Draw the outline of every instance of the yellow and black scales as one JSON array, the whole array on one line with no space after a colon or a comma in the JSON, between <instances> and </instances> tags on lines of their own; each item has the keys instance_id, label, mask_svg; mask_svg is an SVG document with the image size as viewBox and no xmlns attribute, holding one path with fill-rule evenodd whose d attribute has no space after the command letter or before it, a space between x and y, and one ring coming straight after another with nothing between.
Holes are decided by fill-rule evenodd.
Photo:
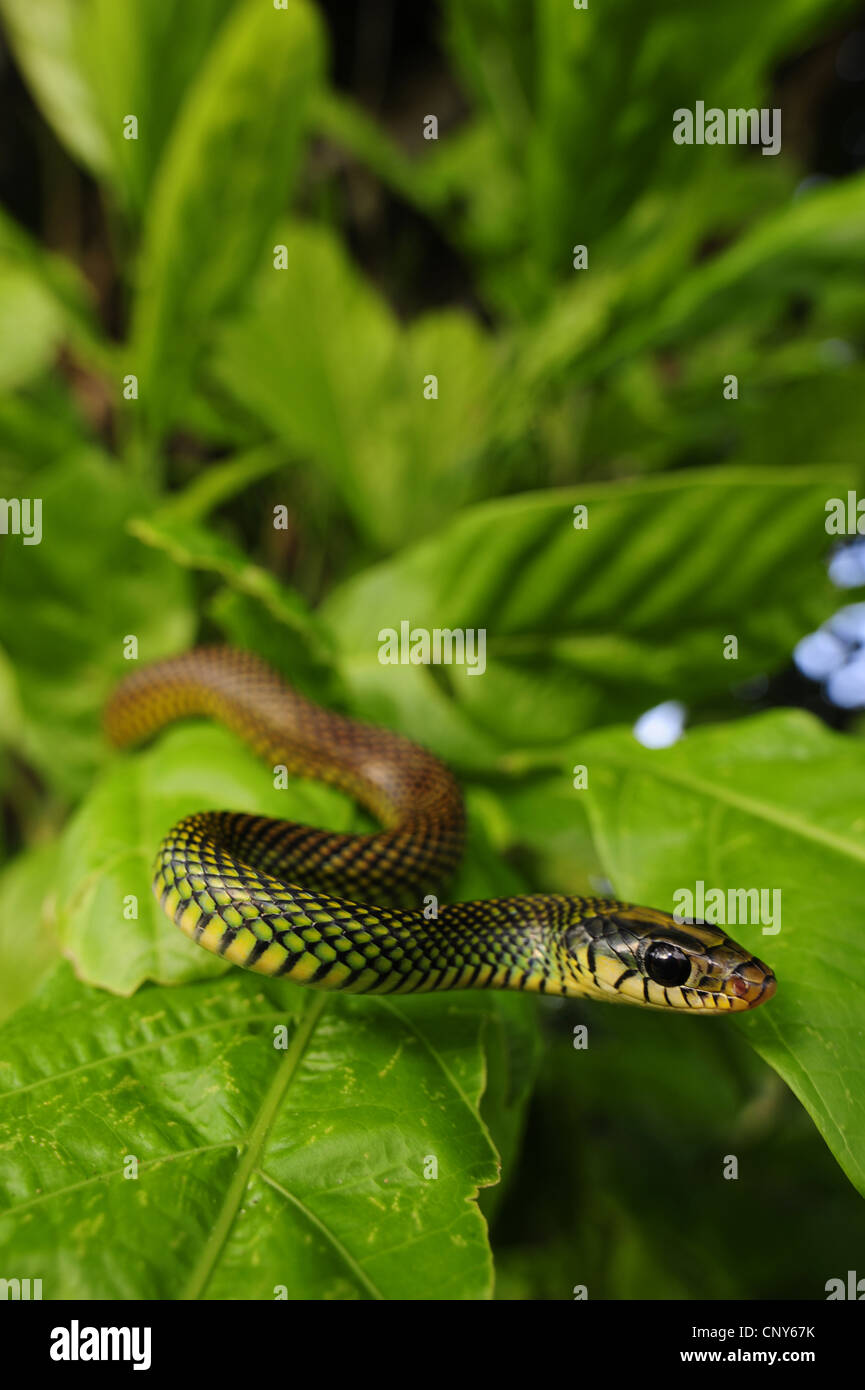
<instances>
[{"instance_id":1,"label":"yellow and black scales","mask_svg":"<svg viewBox=\"0 0 865 1390\"><path fill-rule=\"evenodd\" d=\"M337 834L282 820L224 811L195 813L171 829L157 852L153 890L168 916L194 941L242 967L324 989L378 994L486 987L579 995L707 1014L750 1009L773 995L776 981L770 969L710 924L676 922L669 914L608 899L539 895L443 905L429 921L422 905L450 877L463 851L465 820L461 793L450 771L431 754L403 737L324 710L289 688L261 659L231 648L206 648L141 669L123 681L106 707L106 731L116 745L130 746L183 716L212 716L237 733L268 763L341 787L386 827L373 834Z\"/></svg>"}]
</instances>

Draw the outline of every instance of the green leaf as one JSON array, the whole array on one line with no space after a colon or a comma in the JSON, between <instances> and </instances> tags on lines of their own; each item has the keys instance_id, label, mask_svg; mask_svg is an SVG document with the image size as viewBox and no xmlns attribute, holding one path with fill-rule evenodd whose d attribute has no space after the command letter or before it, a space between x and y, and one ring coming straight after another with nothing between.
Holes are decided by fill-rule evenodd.
<instances>
[{"instance_id":1,"label":"green leaf","mask_svg":"<svg viewBox=\"0 0 865 1390\"><path fill-rule=\"evenodd\" d=\"M14 669L6 654L0 648L0 726L5 730L7 739L12 743L18 740L23 726L23 711L21 707L18 685Z\"/></svg>"},{"instance_id":2,"label":"green leaf","mask_svg":"<svg viewBox=\"0 0 865 1390\"><path fill-rule=\"evenodd\" d=\"M834 608L834 592L823 565L831 544L825 530L825 499L854 485L855 472L842 469L785 471L727 467L643 480L522 495L465 510L439 534L333 590L322 611L339 647L339 667L359 714L423 738L441 755L466 766L485 767L498 752L549 747L597 720L633 719L649 705L673 695L692 705L727 695L734 684L786 661L802 633L822 621ZM465 666L381 665L379 633L404 621L422 629L486 629L486 671L470 676ZM574 530L572 511L578 503L588 507L588 529ZM738 636L738 661L724 659L726 636Z\"/></svg>"},{"instance_id":3,"label":"green leaf","mask_svg":"<svg viewBox=\"0 0 865 1390\"><path fill-rule=\"evenodd\" d=\"M46 369L52 362L61 333L62 323L54 303L29 275L0 263L0 390L13 390L23 385Z\"/></svg>"},{"instance_id":4,"label":"green leaf","mask_svg":"<svg viewBox=\"0 0 865 1390\"><path fill-rule=\"evenodd\" d=\"M210 41L235 0L199 0L186 13L183 26L178 28L173 0L125 0L121 6L110 0L42 0L36 9L26 0L0 0L0 7L15 54L46 119L74 157L107 183L126 212L138 215L181 101L205 57ZM123 139L123 123L130 114L138 118L138 139Z\"/></svg>"},{"instance_id":5,"label":"green leaf","mask_svg":"<svg viewBox=\"0 0 865 1390\"><path fill-rule=\"evenodd\" d=\"M24 725L15 746L64 797L84 787L104 754L100 733L101 710L108 692L125 667L123 644L128 635L137 637L141 659L153 659L189 645L194 630L185 576L161 556L132 541L124 529L127 519L145 503L142 494L121 471L93 450L60 457L38 471L38 480L18 479L24 496L36 495L42 501L42 539L39 545L24 545L22 536L5 536L0 551L0 642L15 672Z\"/></svg>"},{"instance_id":6,"label":"green leaf","mask_svg":"<svg viewBox=\"0 0 865 1390\"><path fill-rule=\"evenodd\" d=\"M234 595L245 602L242 617L229 627L249 649L259 651L259 637L268 644L262 653L272 658L276 667L312 694L329 690L332 656L329 633L311 612L301 596L262 567L251 562L232 541L189 519L187 503L195 505L194 498L171 502L151 516L133 518L128 529L144 543L167 554L179 567L220 575ZM206 476L197 490L199 498L208 485Z\"/></svg>"},{"instance_id":7,"label":"green leaf","mask_svg":"<svg viewBox=\"0 0 865 1390\"><path fill-rule=\"evenodd\" d=\"M165 551L179 565L185 568L209 571L220 575L239 590L259 600L283 623L290 627L308 629L311 622L310 615L299 596L264 569L247 560L236 546L225 538L189 520L182 514L175 516L170 507L150 517L133 518L129 527L132 534L154 549Z\"/></svg>"},{"instance_id":8,"label":"green leaf","mask_svg":"<svg viewBox=\"0 0 865 1390\"><path fill-rule=\"evenodd\" d=\"M5 1018L29 998L58 960L59 953L54 916L55 906L53 889L56 876L58 852L56 845L51 844L24 851L0 872L0 1019Z\"/></svg>"},{"instance_id":9,"label":"green leaf","mask_svg":"<svg viewBox=\"0 0 865 1390\"><path fill-rule=\"evenodd\" d=\"M753 1014L732 1021L792 1088L814 1120L842 1169L865 1195L865 1081L861 1040L865 1031L865 939L861 930L860 884L865 853L862 806L865 747L858 741L833 733L803 712L777 711L731 724L697 730L663 752L646 750L624 729L597 731L580 746L580 757L588 769L588 804L598 847L618 895L673 911L675 893L683 888L762 889L781 892L781 930L767 935L760 924L731 924L729 933L774 966L778 979L777 995Z\"/></svg>"},{"instance_id":10,"label":"green leaf","mask_svg":"<svg viewBox=\"0 0 865 1390\"><path fill-rule=\"evenodd\" d=\"M754 401L745 401L740 426L743 455L757 461L784 466L799 451L803 457L821 457L828 463L841 463L856 457L862 434L865 393L865 368L859 363L826 371L824 362L822 373L767 383L762 391L757 387Z\"/></svg>"},{"instance_id":11,"label":"green leaf","mask_svg":"<svg viewBox=\"0 0 865 1390\"><path fill-rule=\"evenodd\" d=\"M19 224L0 209L0 326L5 352L0 361L0 388L13 389L27 382L51 364L61 342L69 340L80 355L97 367L110 368L113 362L113 350L104 338L95 316L92 292L76 268L69 261L45 251Z\"/></svg>"},{"instance_id":12,"label":"green leaf","mask_svg":"<svg viewBox=\"0 0 865 1390\"><path fill-rule=\"evenodd\" d=\"M112 0L85 0L79 8L78 26L81 63L110 155L110 177L123 208L138 217L146 205L147 193L177 114L200 68L207 60L208 48L235 0L200 0L185 9L182 26L178 24L174 0L125 0L120 6ZM127 115L134 115L138 122L137 140L126 140L122 133Z\"/></svg>"},{"instance_id":13,"label":"green leaf","mask_svg":"<svg viewBox=\"0 0 865 1390\"><path fill-rule=\"evenodd\" d=\"M169 989L148 986L130 999L113 998L75 982L64 968L35 1001L0 1029L0 1138L5 1156L0 1186L0 1236L6 1260L19 1278L40 1277L46 1298L264 1298L404 1299L485 1298L491 1293L492 1265L475 1193L498 1180L498 1153L479 1111L488 1061L503 1055L497 1043L485 1059L484 1030L496 1017L495 999L481 994L397 1000L333 998L235 970L223 980ZM275 1046L280 1027L287 1029L287 1048ZM137 1177L130 1176L130 1156L138 1161Z\"/></svg>"},{"instance_id":14,"label":"green leaf","mask_svg":"<svg viewBox=\"0 0 865 1390\"><path fill-rule=\"evenodd\" d=\"M32 486L29 480L42 466L55 464L58 457L73 454L89 444L82 428L82 420L64 386L55 379L45 378L32 384L25 395L0 396L0 472L4 495L27 495Z\"/></svg>"},{"instance_id":15,"label":"green leaf","mask_svg":"<svg viewBox=\"0 0 865 1390\"><path fill-rule=\"evenodd\" d=\"M278 446L266 445L251 449L211 464L199 473L183 491L170 494L159 509L159 518L177 525L193 526L203 521L208 514L257 482L284 467L286 460L284 450Z\"/></svg>"},{"instance_id":16,"label":"green leaf","mask_svg":"<svg viewBox=\"0 0 865 1390\"><path fill-rule=\"evenodd\" d=\"M508 402L508 391L489 337L470 315L454 310L424 315L402 331L387 304L367 285L331 232L306 225L291 225L278 233L287 253L287 268L262 270L250 306L223 332L212 367L221 385L256 419L265 422L299 459L323 466L360 530L380 548L397 548L410 530L425 530L481 491L487 476L480 463L492 440L514 430L520 411ZM436 376L438 399L425 397L429 377Z\"/></svg>"},{"instance_id":17,"label":"green leaf","mask_svg":"<svg viewBox=\"0 0 865 1390\"><path fill-rule=\"evenodd\" d=\"M98 115L95 98L82 70L80 43L82 6L74 0L41 0L37 7L28 0L0 0L0 8L10 43L35 98L59 138L84 165L98 175L106 175L112 167L111 146Z\"/></svg>"},{"instance_id":18,"label":"green leaf","mask_svg":"<svg viewBox=\"0 0 865 1390\"><path fill-rule=\"evenodd\" d=\"M684 192L657 193L646 197L593 257L590 270L559 289L546 312L518 332L518 369L523 389L535 393L556 382L570 389L575 376L583 382L631 369L637 354L689 348L689 356L676 359L676 373L691 371L691 356L708 346L720 360L712 365L709 387L716 402L725 371L737 371L753 393L755 382L772 370L782 342L790 340L790 300L820 301L838 281L848 301L858 285L859 253L865 218L865 178L859 176L791 198L790 186L781 184L767 209L756 207L757 192L741 172L719 178L713 169ZM666 430L687 429L692 402L673 398ZM730 244L714 255L697 259L706 238L735 235ZM821 333L823 338L856 328L840 328L837 310ZM664 383L653 355L647 364L657 391ZM728 407L726 428L713 427L711 438L722 439L732 426ZM738 325L744 344L730 337ZM745 217L754 224L741 231Z\"/></svg>"},{"instance_id":19,"label":"green leaf","mask_svg":"<svg viewBox=\"0 0 865 1390\"><path fill-rule=\"evenodd\" d=\"M483 253L479 267L501 301L527 309L543 303L570 272L570 247L578 241L599 249L645 193L685 188L711 171L722 186L743 152L711 146L680 148L672 140L672 112L692 100L694 55L699 52L702 89L721 109L769 105L770 77L781 57L806 42L817 24L851 9L851 0L805 0L755 13L748 0L691 13L676 0L659 0L653 7L651 33L646 33L638 0L592 6L579 13L559 0L541 0L532 8L513 6L506 0L449 0L445 7L445 38L455 66L470 95L477 118L469 124L469 139L479 128L475 157L450 166L455 206L445 209L450 233ZM437 161L450 158L447 140L423 172L434 180ZM489 213L492 198L508 196L497 222ZM495 253L507 252L502 264Z\"/></svg>"},{"instance_id":20,"label":"green leaf","mask_svg":"<svg viewBox=\"0 0 865 1390\"><path fill-rule=\"evenodd\" d=\"M272 254L267 239L286 200L299 156L308 100L318 80L321 61L320 24L315 11L303 0L294 0L287 11L243 0L223 27L184 103L154 183L143 234L134 317L134 355L142 391L141 406L157 435L173 417L186 389L188 372L209 339L215 321L235 304L256 264Z\"/></svg>"},{"instance_id":21,"label":"green leaf","mask_svg":"<svg viewBox=\"0 0 865 1390\"><path fill-rule=\"evenodd\" d=\"M562 775L561 759L554 775L547 772L521 778L513 776L519 769L519 757L513 757L505 763L512 771L511 779L482 795L473 791L473 808L477 803L477 815L484 818L492 840L500 857L506 857L530 877L531 888L523 891L553 891L584 895L600 891L607 886L591 835L584 800L573 787L572 776Z\"/></svg>"},{"instance_id":22,"label":"green leaf","mask_svg":"<svg viewBox=\"0 0 865 1390\"><path fill-rule=\"evenodd\" d=\"M767 302L781 304L791 294L814 295L832 274L846 271L854 281L858 280L865 223L865 174L806 193L761 221L726 250L691 271L645 323L627 324L608 350L609 355L626 355L650 345L654 347L685 340L717 325L722 311L725 325L739 318L755 319L758 308Z\"/></svg>"}]
</instances>

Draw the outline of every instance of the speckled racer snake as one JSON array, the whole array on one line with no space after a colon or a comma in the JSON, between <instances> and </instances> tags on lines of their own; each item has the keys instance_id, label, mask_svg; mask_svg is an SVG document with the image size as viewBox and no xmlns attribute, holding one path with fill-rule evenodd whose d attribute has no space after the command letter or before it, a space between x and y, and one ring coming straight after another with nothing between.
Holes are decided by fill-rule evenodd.
<instances>
[{"instance_id":1,"label":"speckled racer snake","mask_svg":"<svg viewBox=\"0 0 865 1390\"><path fill-rule=\"evenodd\" d=\"M168 832L157 853L152 887L165 912L194 942L244 968L326 990L383 994L478 988L520 990L634 1003L640 1006L711 1015L750 1009L772 997L776 979L768 967L710 923L679 923L668 913L606 898L545 894L441 905L431 918L423 904L454 871L463 849L465 818L461 793L450 771L432 754L404 737L325 710L296 692L254 655L228 648L203 648L142 668L123 681L106 706L106 729L113 743L128 747L181 717L204 716L223 722L270 764L340 787L382 822L383 830L368 834L333 833L288 821L229 811L204 811L188 816Z\"/></svg>"}]
</instances>

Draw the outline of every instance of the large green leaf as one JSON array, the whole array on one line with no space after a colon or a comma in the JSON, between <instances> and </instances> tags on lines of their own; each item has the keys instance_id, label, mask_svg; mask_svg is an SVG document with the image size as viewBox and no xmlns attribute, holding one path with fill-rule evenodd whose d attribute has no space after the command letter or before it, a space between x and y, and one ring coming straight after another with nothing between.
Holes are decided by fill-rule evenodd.
<instances>
[{"instance_id":1,"label":"large green leaf","mask_svg":"<svg viewBox=\"0 0 865 1390\"><path fill-rule=\"evenodd\" d=\"M743 454L756 461L777 463L784 466L792 456L821 457L828 463L843 462L856 457L865 424L865 368L858 362L826 370L824 359L822 372L766 384L756 390L752 409L747 401L739 424Z\"/></svg>"},{"instance_id":2,"label":"large green leaf","mask_svg":"<svg viewBox=\"0 0 865 1390\"><path fill-rule=\"evenodd\" d=\"M754 924L729 926L730 933L770 963L778 974L778 995L753 1014L733 1021L788 1083L810 1113L842 1168L861 1192L865 1193L865 936L861 930L860 887L865 851L862 808L865 749L860 742L831 732L810 716L785 710L695 731L670 750L649 751L624 730L599 730L580 745L580 759L588 768L587 798L598 847L617 894L673 911L675 892L703 882L706 891L757 888L781 892L781 929L775 935Z\"/></svg>"},{"instance_id":3,"label":"large green leaf","mask_svg":"<svg viewBox=\"0 0 865 1390\"><path fill-rule=\"evenodd\" d=\"M863 225L865 221L865 178L859 176L812 190L792 201L786 184L778 190L784 197L743 232L731 210L741 218L756 198L743 174L720 179L708 173L684 194L656 194L637 206L628 222L614 234L590 270L559 290L545 313L520 330L518 364L524 390L537 392L553 381L593 380L612 368L623 371L637 354L679 349L705 338L718 339L721 362L713 368L712 386L718 399L724 372L740 371L743 388L770 371L781 346L770 334L783 331L782 343L790 337L790 302L819 300L837 279L853 295L860 278ZM738 233L723 250L696 263L700 245L710 234L729 236ZM729 338L731 326L742 323L747 333L747 355Z\"/></svg>"},{"instance_id":4,"label":"large green leaf","mask_svg":"<svg viewBox=\"0 0 865 1390\"><path fill-rule=\"evenodd\" d=\"M92 292L77 268L68 261L47 251L28 235L22 226L0 209L0 325L4 349L0 364L0 386L8 390L25 383L41 369L50 365L62 341L70 340L78 352L95 365L108 368L113 362L113 350L103 337L96 320Z\"/></svg>"},{"instance_id":5,"label":"large green leaf","mask_svg":"<svg viewBox=\"0 0 865 1390\"><path fill-rule=\"evenodd\" d=\"M308 99L318 80L321 57L320 28L316 13L304 0L293 0L287 10L244 0L222 28L190 90L166 148L149 201L138 272L134 322L134 357L142 391L141 406L155 431L164 428L184 394L187 372L208 340L215 319L235 303L255 266L271 256L268 236L286 200L299 155Z\"/></svg>"},{"instance_id":6,"label":"large green leaf","mask_svg":"<svg viewBox=\"0 0 865 1390\"><path fill-rule=\"evenodd\" d=\"M487 475L480 467L491 441L512 430L515 410L491 340L471 315L455 310L425 314L403 331L387 304L369 287L332 234L319 227L294 224L279 231L278 242L286 247L287 267L277 270L269 267L260 275L249 308L225 330L217 349L213 370L222 385L255 419L264 421L300 460L324 467L356 524L379 548L397 549L411 528L426 529L478 494ZM437 400L425 396L425 384L430 376L437 378Z\"/></svg>"},{"instance_id":7,"label":"large green leaf","mask_svg":"<svg viewBox=\"0 0 865 1390\"><path fill-rule=\"evenodd\" d=\"M34 763L49 784L66 796L85 786L102 756L99 717L108 691L126 667L123 644L129 636L138 638L140 659L153 659L188 645L194 629L185 576L160 555L132 540L124 529L129 516L144 505L143 493L115 466L95 451L79 452L56 459L28 477L23 467L4 495L38 496L42 503L42 539L39 545L24 545L21 536L4 537L0 557L0 641L15 671L23 723L15 747Z\"/></svg>"},{"instance_id":8,"label":"large green leaf","mask_svg":"<svg viewBox=\"0 0 865 1390\"><path fill-rule=\"evenodd\" d=\"M130 523L130 532L155 550L166 552L179 566L217 574L238 591L260 602L270 614L288 629L294 630L320 649L324 640L305 604L295 592L278 581L269 571L249 561L231 541L167 507L150 517L136 517Z\"/></svg>"},{"instance_id":9,"label":"large green leaf","mask_svg":"<svg viewBox=\"0 0 865 1390\"><path fill-rule=\"evenodd\" d=\"M496 1123L509 1063L495 994L392 1000L334 998L235 970L223 980L168 989L151 986L125 1000L80 985L65 969L0 1031L0 1137L5 1156L0 1184L0 1243L17 1277L41 1277L45 1298L484 1298L492 1291L492 1263L475 1193L498 1180L498 1152L479 1108L489 1069Z\"/></svg>"},{"instance_id":10,"label":"large green leaf","mask_svg":"<svg viewBox=\"0 0 865 1390\"><path fill-rule=\"evenodd\" d=\"M95 98L82 69L81 38L82 5L76 0L41 0L37 7L28 0L0 0L0 8L9 40L34 96L60 139L80 161L96 174L105 175L111 170L113 161L110 140L100 121Z\"/></svg>"},{"instance_id":11,"label":"large green leaf","mask_svg":"<svg viewBox=\"0 0 865 1390\"><path fill-rule=\"evenodd\" d=\"M604 355L627 354L650 343L655 346L678 342L717 326L721 313L725 326L737 318L755 318L765 302L783 304L789 295L809 296L819 292L831 276L845 271L855 283L861 274L862 239L865 234L865 176L860 175L807 193L758 223L728 249L691 271L645 323L626 324Z\"/></svg>"},{"instance_id":12,"label":"large green leaf","mask_svg":"<svg viewBox=\"0 0 865 1390\"><path fill-rule=\"evenodd\" d=\"M832 610L834 594L823 564L831 542L824 529L826 499L853 485L854 470L766 470L729 467L647 480L523 495L467 509L438 536L362 574L333 592L322 609L340 647L339 664L359 712L384 724L422 735L440 754L469 766L488 766L495 754L548 746L600 719L633 718L655 700L675 696L692 705L725 695L745 678L785 662L798 638ZM380 664L379 632L404 621L422 629L487 629L485 673L471 676L464 667ZM579 503L588 507L588 529L574 530L572 510ZM738 660L726 659L723 650L727 636L738 637Z\"/></svg>"},{"instance_id":13,"label":"large green leaf","mask_svg":"<svg viewBox=\"0 0 865 1390\"><path fill-rule=\"evenodd\" d=\"M52 300L46 296L41 286L25 273L0 262L0 382L0 391L12 390L27 384L30 379L39 375L53 360L62 330L62 321Z\"/></svg>"},{"instance_id":14,"label":"large green leaf","mask_svg":"<svg viewBox=\"0 0 865 1390\"><path fill-rule=\"evenodd\" d=\"M28 496L32 491L32 478L44 465L53 466L58 458L76 453L87 443L82 430L82 420L65 386L53 378L47 377L31 384L26 394L0 396L0 475L2 479L4 495Z\"/></svg>"},{"instance_id":15,"label":"large green leaf","mask_svg":"<svg viewBox=\"0 0 865 1390\"><path fill-rule=\"evenodd\" d=\"M130 531L146 544L166 553L181 567L219 576L227 584L211 605L217 619L237 645L258 652L304 692L329 704L335 691L329 634L297 593L262 566L252 563L232 541L190 518L188 508L195 505L195 497L187 495L163 507L151 516L134 518L130 523ZM207 475L197 493L206 492Z\"/></svg>"},{"instance_id":16,"label":"large green leaf","mask_svg":"<svg viewBox=\"0 0 865 1390\"><path fill-rule=\"evenodd\" d=\"M44 844L20 854L0 872L0 1018L5 1018L31 996L58 959L59 949L56 935L54 886L57 872L58 850L55 844Z\"/></svg>"},{"instance_id":17,"label":"large green leaf","mask_svg":"<svg viewBox=\"0 0 865 1390\"><path fill-rule=\"evenodd\" d=\"M144 208L148 190L179 109L207 56L209 46L236 0L199 0L184 9L182 24L174 0L125 0L120 6L112 0L84 0L78 14L79 50L92 101L111 152L110 178L123 207L138 217ZM138 118L137 140L123 139L124 121L129 114Z\"/></svg>"},{"instance_id":18,"label":"large green leaf","mask_svg":"<svg viewBox=\"0 0 865 1390\"><path fill-rule=\"evenodd\" d=\"M0 0L0 7L14 51L34 95L60 141L93 173L105 180L127 213L140 213L147 188L178 109L218 27L235 0L199 0L185 10L183 25L178 25L174 0L125 0L120 6L112 0L43 0L35 7L27 0ZM138 119L138 139L123 139L124 120L131 114Z\"/></svg>"},{"instance_id":19,"label":"large green leaf","mask_svg":"<svg viewBox=\"0 0 865 1390\"><path fill-rule=\"evenodd\" d=\"M589 6L579 11L559 0L539 0L535 6L514 6L507 0L450 0L445 7L447 46L473 100L475 120L469 123L470 159L465 129L457 133L458 160L451 159L451 139L442 139L424 172L434 184L440 180L437 164L448 161L452 200L443 219L450 231L480 253L480 271L503 302L525 308L542 303L569 273L571 245L578 240L598 251L645 191L681 189L711 172L722 185L742 152L710 146L681 148L672 141L672 111L693 102L694 55L699 52L702 92L721 108L769 105L769 76L779 59L811 34L816 24L851 9L852 0L805 0L755 11L748 0L733 0L725 6L691 11L676 0L655 0L649 24L639 0ZM760 159L762 177L770 180L773 158Z\"/></svg>"}]
</instances>

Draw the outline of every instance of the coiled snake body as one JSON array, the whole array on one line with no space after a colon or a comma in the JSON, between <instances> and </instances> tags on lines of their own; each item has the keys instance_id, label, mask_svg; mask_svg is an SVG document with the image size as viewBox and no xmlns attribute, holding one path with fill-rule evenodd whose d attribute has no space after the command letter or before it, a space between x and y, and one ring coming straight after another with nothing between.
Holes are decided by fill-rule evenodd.
<instances>
[{"instance_id":1,"label":"coiled snake body","mask_svg":"<svg viewBox=\"0 0 865 1390\"><path fill-rule=\"evenodd\" d=\"M462 852L465 821L461 794L449 770L427 751L400 736L324 710L292 690L256 656L228 648L205 648L141 669L122 682L106 707L107 734L119 747L137 743L178 718L202 715L218 719L239 735L267 762L345 789L385 827L373 834L336 834L291 822L226 811L191 814L169 831L158 850L152 886L166 913L192 940L240 966L322 989L367 993L398 993L475 988L525 990L636 1003L644 1006L710 1014L750 1009L773 995L776 981L770 969L709 923L678 923L667 913L609 899L540 895L442 905L433 919L424 914L424 902L452 873Z\"/></svg>"}]
</instances>

